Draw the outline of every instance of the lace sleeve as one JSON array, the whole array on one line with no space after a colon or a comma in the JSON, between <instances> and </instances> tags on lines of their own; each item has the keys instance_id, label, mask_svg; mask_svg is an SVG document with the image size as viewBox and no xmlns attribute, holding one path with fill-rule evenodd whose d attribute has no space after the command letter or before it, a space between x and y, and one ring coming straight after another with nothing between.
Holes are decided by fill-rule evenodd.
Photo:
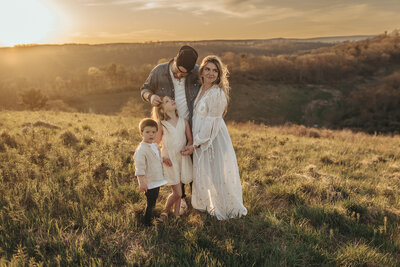
<instances>
[{"instance_id":1,"label":"lace sleeve","mask_svg":"<svg viewBox=\"0 0 400 267\"><path fill-rule=\"evenodd\" d=\"M225 93L221 89L217 88L212 88L213 91L208 94L204 100L206 104L207 108L207 114L203 121L199 132L195 134L194 139L194 145L196 146L201 145L201 149L204 150L208 148L217 135L221 127L224 122L222 116L227 104Z\"/></svg>"}]
</instances>

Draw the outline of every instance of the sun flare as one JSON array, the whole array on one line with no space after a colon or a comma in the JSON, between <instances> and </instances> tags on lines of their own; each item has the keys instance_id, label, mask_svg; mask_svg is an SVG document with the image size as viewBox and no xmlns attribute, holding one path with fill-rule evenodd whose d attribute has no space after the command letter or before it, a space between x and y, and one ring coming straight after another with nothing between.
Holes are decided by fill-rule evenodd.
<instances>
[{"instance_id":1,"label":"sun flare","mask_svg":"<svg viewBox=\"0 0 400 267\"><path fill-rule=\"evenodd\" d=\"M11 46L19 44L26 44L39 42L48 37L55 27L55 16L51 9L44 4L42 0L15 0L11 1L0 1L0 46Z\"/></svg>"}]
</instances>

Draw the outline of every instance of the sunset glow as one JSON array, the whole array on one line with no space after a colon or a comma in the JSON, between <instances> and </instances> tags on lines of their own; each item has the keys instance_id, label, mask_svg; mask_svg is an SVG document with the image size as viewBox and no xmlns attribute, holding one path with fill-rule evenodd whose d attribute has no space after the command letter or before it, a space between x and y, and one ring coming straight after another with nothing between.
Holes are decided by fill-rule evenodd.
<instances>
[{"instance_id":1,"label":"sunset glow","mask_svg":"<svg viewBox=\"0 0 400 267\"><path fill-rule=\"evenodd\" d=\"M1 0L0 5L0 46L28 43L88 43L92 44L124 42L173 41L180 40L185 41L227 39L232 40L241 39L296 38L360 35L374 35L400 28L400 1L388 0L360 0L348 1L344 0L330 1L308 0L304 1L292 0L272 0L268 1L252 0L243 1L221 0L184 1L180 0Z\"/></svg>"},{"instance_id":2,"label":"sunset glow","mask_svg":"<svg viewBox=\"0 0 400 267\"><path fill-rule=\"evenodd\" d=\"M39 42L48 37L55 28L55 17L53 12L40 0L15 0L11 1L4 1L0 2L0 45L7 46L12 46L18 44L26 44Z\"/></svg>"}]
</instances>

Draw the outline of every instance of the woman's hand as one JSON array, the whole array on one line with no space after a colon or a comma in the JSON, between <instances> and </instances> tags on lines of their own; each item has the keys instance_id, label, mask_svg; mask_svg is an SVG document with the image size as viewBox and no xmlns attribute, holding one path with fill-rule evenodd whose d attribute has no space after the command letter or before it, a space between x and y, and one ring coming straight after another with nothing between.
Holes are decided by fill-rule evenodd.
<instances>
[{"instance_id":1,"label":"woman's hand","mask_svg":"<svg viewBox=\"0 0 400 267\"><path fill-rule=\"evenodd\" d=\"M168 158L163 157L163 162L166 166L171 167L172 165L172 163L170 159Z\"/></svg>"}]
</instances>

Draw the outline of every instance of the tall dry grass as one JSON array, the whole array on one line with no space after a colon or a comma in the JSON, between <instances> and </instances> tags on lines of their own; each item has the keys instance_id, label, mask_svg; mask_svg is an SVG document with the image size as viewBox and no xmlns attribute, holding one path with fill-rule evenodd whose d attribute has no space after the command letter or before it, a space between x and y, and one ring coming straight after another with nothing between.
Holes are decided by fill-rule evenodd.
<instances>
[{"instance_id":1,"label":"tall dry grass","mask_svg":"<svg viewBox=\"0 0 400 267\"><path fill-rule=\"evenodd\" d=\"M357 134L346 131L332 131L304 128L299 126L271 127L249 123L228 125L238 160L243 190L244 203L249 212L246 217L221 222L206 214L192 209L178 220L172 219L147 229L141 223L146 200L139 190L134 175L132 152L140 140L137 127L140 118L57 112L2 112L0 114L0 250L1 264L18 265L141 265L285 266L334 265L359 266L397 266L400 262L400 137L392 136ZM159 215L170 191L163 187L154 214Z\"/></svg>"}]
</instances>

